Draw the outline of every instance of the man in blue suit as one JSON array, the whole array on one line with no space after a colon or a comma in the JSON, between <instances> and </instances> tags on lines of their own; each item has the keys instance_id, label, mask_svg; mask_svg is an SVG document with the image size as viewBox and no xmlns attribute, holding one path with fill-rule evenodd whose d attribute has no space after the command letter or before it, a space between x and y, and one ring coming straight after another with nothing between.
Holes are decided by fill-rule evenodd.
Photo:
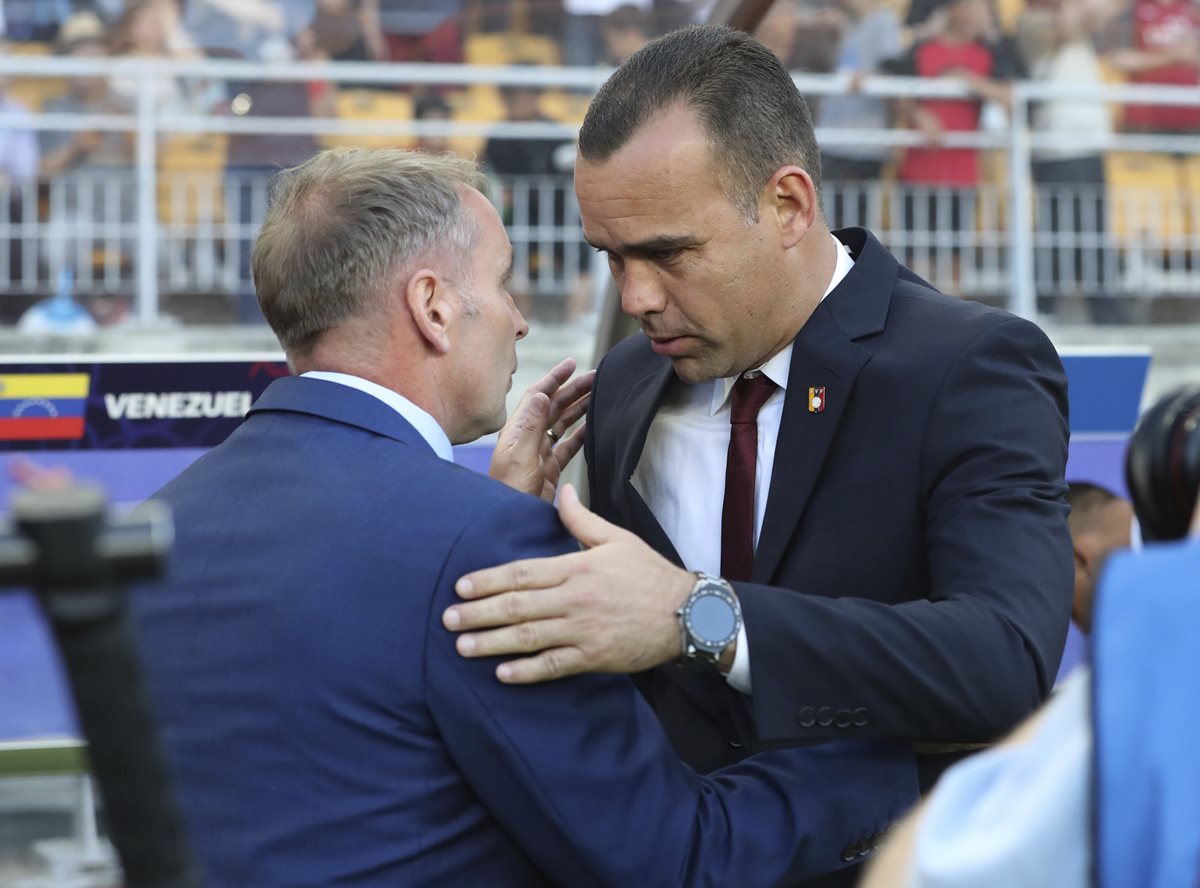
<instances>
[{"instance_id":1,"label":"man in blue suit","mask_svg":"<svg viewBox=\"0 0 1200 888\"><path fill-rule=\"evenodd\" d=\"M395 151L327 151L281 177L252 259L260 303L297 376L273 382L236 432L159 493L174 510L178 537L166 581L137 591L133 609L149 682L191 838L211 886L450 885L527 886L544 884L650 886L767 885L840 867L847 846L866 854L883 828L915 798L911 756L861 742L812 751L774 750L708 778L680 763L649 707L623 676L585 675L524 690L495 680L496 661L461 658L441 621L460 575L516 558L558 555L578 549L549 503L453 465L451 445L500 429L524 322L504 287L513 255L499 217L480 191L481 177L467 161ZM500 458L535 440L521 486L539 492L552 489L561 460L545 431L561 435L579 391L558 377L522 404L526 426Z\"/></svg>"},{"instance_id":2,"label":"man in blue suit","mask_svg":"<svg viewBox=\"0 0 1200 888\"><path fill-rule=\"evenodd\" d=\"M1065 641L1072 598L1073 559L1064 500L1068 429L1065 373L1052 344L1035 325L1008 313L945 296L903 266L864 228L829 231L821 210L819 156L808 109L789 74L767 49L743 33L712 25L673 32L643 48L616 71L593 99L580 132L575 184L585 236L609 261L625 310L643 331L616 345L597 368L585 444L593 510L645 542L640 546L588 536L588 552L465 577L464 602L445 615L467 656L518 656L498 668L505 681L532 682L585 670L641 672L674 659L676 639L668 620L639 617L703 604L739 631L692 637L709 656L707 672L663 667L640 678L681 757L702 772L727 765L774 743L888 737L915 746L926 785L953 759L997 739L1041 703L1053 683ZM663 555L678 566L673 573L649 570ZM721 578L697 582L696 570Z\"/></svg>"}]
</instances>

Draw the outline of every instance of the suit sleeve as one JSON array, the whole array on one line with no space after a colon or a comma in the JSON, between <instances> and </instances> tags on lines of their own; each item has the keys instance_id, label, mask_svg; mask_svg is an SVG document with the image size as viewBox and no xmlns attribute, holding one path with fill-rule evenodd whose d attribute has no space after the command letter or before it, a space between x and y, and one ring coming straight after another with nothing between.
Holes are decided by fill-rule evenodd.
<instances>
[{"instance_id":1,"label":"suit sleeve","mask_svg":"<svg viewBox=\"0 0 1200 888\"><path fill-rule=\"evenodd\" d=\"M1038 327L1016 318L988 327L964 348L943 378L925 427L920 456L927 590L922 599L895 604L858 598L854 589L843 590L847 597L827 598L749 584L736 584L745 614L754 687L753 708L760 741L872 736L966 742L993 740L1036 707L1050 690L1062 652L1070 612L1073 564L1063 496L1067 434L1066 378L1055 350Z\"/></svg>"},{"instance_id":2,"label":"suit sleeve","mask_svg":"<svg viewBox=\"0 0 1200 888\"><path fill-rule=\"evenodd\" d=\"M434 720L450 754L484 807L548 877L559 884L665 886L770 885L840 868L846 846L869 841L916 798L913 757L869 743L831 744L819 749L772 751L705 778L679 762L651 711L626 677L589 674L534 686L504 686L493 675L497 660L467 660L456 654L453 636L440 625L440 613L453 599L452 584L465 572L520 557L551 555L577 549L550 508L495 509L480 516L454 546L430 616L425 663L428 700Z\"/></svg>"}]
</instances>

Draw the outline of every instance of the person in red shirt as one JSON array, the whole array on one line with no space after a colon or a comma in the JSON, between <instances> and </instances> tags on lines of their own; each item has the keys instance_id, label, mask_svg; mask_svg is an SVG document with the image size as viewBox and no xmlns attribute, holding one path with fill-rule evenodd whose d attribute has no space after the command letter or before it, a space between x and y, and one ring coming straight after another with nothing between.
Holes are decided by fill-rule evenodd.
<instances>
[{"instance_id":1,"label":"person in red shirt","mask_svg":"<svg viewBox=\"0 0 1200 888\"><path fill-rule=\"evenodd\" d=\"M1008 55L984 39L992 28L992 14L987 0L947 0L945 27L939 35L915 45L896 71L913 77L952 77L965 83L973 95L963 98L929 98L902 102L900 118L925 135L926 145L907 148L898 170L898 181L913 188L904 188L905 223L907 231L946 232L974 226L974 194L980 180L978 149L943 146L944 133L978 130L983 99L1009 105L1009 90L1004 82L1013 75ZM919 267L922 263L919 256L909 256L907 264ZM958 283L958 254L955 250L954 290Z\"/></svg>"},{"instance_id":2,"label":"person in red shirt","mask_svg":"<svg viewBox=\"0 0 1200 888\"><path fill-rule=\"evenodd\" d=\"M1108 61L1134 83L1169 85L1200 86L1200 7L1192 0L1135 0L1130 17L1125 23L1126 31L1123 48L1109 54ZM1171 106L1131 104L1124 108L1124 126L1129 131L1174 134L1200 131L1200 104Z\"/></svg>"}]
</instances>

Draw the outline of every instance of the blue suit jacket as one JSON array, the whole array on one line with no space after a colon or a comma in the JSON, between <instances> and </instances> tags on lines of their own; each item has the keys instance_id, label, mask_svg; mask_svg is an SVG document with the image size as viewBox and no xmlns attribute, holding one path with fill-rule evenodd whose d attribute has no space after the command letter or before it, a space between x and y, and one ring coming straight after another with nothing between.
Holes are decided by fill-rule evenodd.
<instances>
[{"instance_id":1,"label":"blue suit jacket","mask_svg":"<svg viewBox=\"0 0 1200 888\"><path fill-rule=\"evenodd\" d=\"M846 845L863 846L915 797L911 758L867 744L767 754L720 775L702 778L678 761L653 714L626 677L588 675L532 687L505 687L494 678L495 661L462 659L440 620L461 574L520 557L560 554L577 548L547 504L441 460L398 414L371 396L327 381L289 377L272 384L237 431L160 492L176 513L177 540L167 581L137 591L134 607L139 638L187 824L210 885L254 888L344 885L630 886L759 885L839 867Z\"/></svg>"},{"instance_id":2,"label":"blue suit jacket","mask_svg":"<svg viewBox=\"0 0 1200 888\"><path fill-rule=\"evenodd\" d=\"M1095 848L1096 884L1102 888L1136 885L1140 888L1168 888L1200 885L1200 760L1195 753L1200 719L1194 700L1200 677L1200 541L1192 540L1153 546L1140 553L1119 553L1106 568L1097 594L1093 632L1093 702L1095 766Z\"/></svg>"},{"instance_id":3,"label":"blue suit jacket","mask_svg":"<svg viewBox=\"0 0 1200 888\"><path fill-rule=\"evenodd\" d=\"M701 771L721 767L773 742L876 738L957 743L994 740L1038 706L1052 685L1066 637L1072 595L1073 559L1063 497L1068 435L1066 377L1052 344L1035 325L998 310L944 296L906 270L863 228L836 232L852 248L856 265L806 322L795 342L770 488L751 581L735 584L745 615L754 692L749 702L717 677L660 670L647 678L647 692L683 758ZM623 341L601 362L591 402L586 449L594 510L633 531L671 559L680 556L631 482L655 412L677 383L671 367L640 334ZM824 411L808 411L809 387L825 387ZM931 774L947 761L941 755L929 762Z\"/></svg>"}]
</instances>

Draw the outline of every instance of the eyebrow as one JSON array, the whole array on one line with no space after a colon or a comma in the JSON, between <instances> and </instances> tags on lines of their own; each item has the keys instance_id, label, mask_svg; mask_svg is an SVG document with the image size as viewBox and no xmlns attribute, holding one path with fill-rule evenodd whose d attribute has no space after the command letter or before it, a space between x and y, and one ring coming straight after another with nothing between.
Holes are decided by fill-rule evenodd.
<instances>
[{"instance_id":1,"label":"eyebrow","mask_svg":"<svg viewBox=\"0 0 1200 888\"><path fill-rule=\"evenodd\" d=\"M655 253L676 251L698 245L702 240L692 235L661 235L641 241L623 245L618 248L605 247L585 238L593 248L603 252L615 252L630 255L645 255Z\"/></svg>"}]
</instances>

